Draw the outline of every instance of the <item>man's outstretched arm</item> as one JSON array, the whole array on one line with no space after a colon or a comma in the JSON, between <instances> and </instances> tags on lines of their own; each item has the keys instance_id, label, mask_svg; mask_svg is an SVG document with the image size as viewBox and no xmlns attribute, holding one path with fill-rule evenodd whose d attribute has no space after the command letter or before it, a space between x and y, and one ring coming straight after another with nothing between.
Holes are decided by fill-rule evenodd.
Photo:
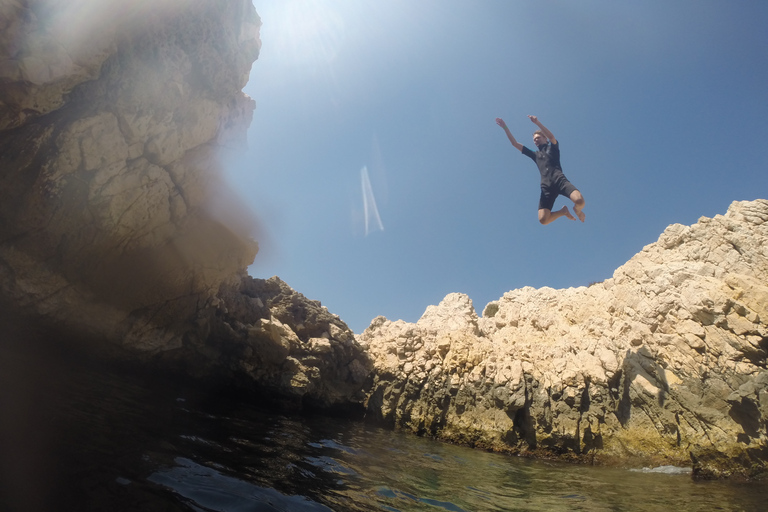
<instances>
[{"instance_id":1,"label":"man's outstretched arm","mask_svg":"<svg viewBox=\"0 0 768 512\"><path fill-rule=\"evenodd\" d=\"M511 133L506 124L501 118L496 118L496 124L503 128L508 138L513 146L520 151L524 150L523 149L523 145L516 141L515 137Z\"/></svg>"},{"instance_id":2,"label":"man's outstretched arm","mask_svg":"<svg viewBox=\"0 0 768 512\"><path fill-rule=\"evenodd\" d=\"M539 127L539 128L544 134L552 143L557 144L557 140L550 130L545 127L538 119L537 116L529 115L529 119L535 124Z\"/></svg>"}]
</instances>

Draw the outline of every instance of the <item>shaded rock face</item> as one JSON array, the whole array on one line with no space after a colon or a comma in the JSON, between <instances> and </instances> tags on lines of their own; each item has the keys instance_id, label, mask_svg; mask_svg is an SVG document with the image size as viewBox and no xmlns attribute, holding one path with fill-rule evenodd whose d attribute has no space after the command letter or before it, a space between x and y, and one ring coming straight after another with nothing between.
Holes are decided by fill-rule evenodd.
<instances>
[{"instance_id":1,"label":"shaded rock face","mask_svg":"<svg viewBox=\"0 0 768 512\"><path fill-rule=\"evenodd\" d=\"M358 338L374 359L374 370L367 389L367 415L397 427L489 449L602 462L692 465L697 476L757 475L768 470L768 230L768 200L733 203L725 215L701 219L693 226L673 225L603 283L563 290L523 288L506 293L500 300L489 303L480 318L466 295L450 294L437 306L430 306L416 324L377 318Z\"/></svg>"},{"instance_id":2,"label":"shaded rock face","mask_svg":"<svg viewBox=\"0 0 768 512\"><path fill-rule=\"evenodd\" d=\"M186 367L186 373L223 378L237 383L243 387L267 391L272 401L291 407L331 408L338 406L347 408L361 404L364 398L362 387L371 370L371 362L346 324L316 301L307 299L276 277L265 280L245 276L235 285L223 284L215 300L198 312L198 330L188 334L183 348L178 351L184 365L198 360L199 364ZM162 357L180 359L172 350Z\"/></svg>"},{"instance_id":3,"label":"shaded rock face","mask_svg":"<svg viewBox=\"0 0 768 512\"><path fill-rule=\"evenodd\" d=\"M252 262L256 253L255 222L221 182L219 161L226 149L243 145L255 103L241 92L260 47L258 17L250 1L159 0L154 2L31 0L3 2L0 11L0 276L0 290L5 301L18 310L144 350L161 350L177 344L200 299L215 293L221 284Z\"/></svg>"},{"instance_id":4,"label":"shaded rock face","mask_svg":"<svg viewBox=\"0 0 768 512\"><path fill-rule=\"evenodd\" d=\"M156 0L150 3L109 0L2 0L0 12L0 313L50 325L61 339L78 340L84 349L154 365L162 371L174 368L197 377L221 379L263 392L290 404L328 406L361 402L360 389L371 365L347 326L320 305L300 295L277 279L257 280L244 274L257 252L255 219L223 183L221 163L229 151L242 150L256 103L242 92L260 50L260 20L250 0Z\"/></svg>"}]
</instances>

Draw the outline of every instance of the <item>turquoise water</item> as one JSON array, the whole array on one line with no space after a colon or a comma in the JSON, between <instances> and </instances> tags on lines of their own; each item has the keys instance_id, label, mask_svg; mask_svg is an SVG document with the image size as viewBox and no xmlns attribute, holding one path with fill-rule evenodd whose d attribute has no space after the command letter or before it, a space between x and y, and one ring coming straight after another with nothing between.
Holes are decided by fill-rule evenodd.
<instances>
[{"instance_id":1,"label":"turquoise water","mask_svg":"<svg viewBox=\"0 0 768 512\"><path fill-rule=\"evenodd\" d=\"M172 379L165 380L74 361L62 353L25 351L0 351L0 398L3 402L2 438L3 453L0 510L211 511L598 511L763 511L768 509L767 483L697 482L672 467L650 472L552 463L478 451L387 430L346 418L292 416L262 408L250 398L196 388Z\"/></svg>"}]
</instances>

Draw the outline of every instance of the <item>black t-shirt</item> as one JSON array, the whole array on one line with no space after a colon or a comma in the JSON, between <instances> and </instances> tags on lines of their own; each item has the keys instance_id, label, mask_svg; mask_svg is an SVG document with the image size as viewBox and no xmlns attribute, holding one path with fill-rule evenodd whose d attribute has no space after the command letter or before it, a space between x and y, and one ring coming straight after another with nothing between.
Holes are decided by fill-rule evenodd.
<instances>
[{"instance_id":1,"label":"black t-shirt","mask_svg":"<svg viewBox=\"0 0 768 512\"><path fill-rule=\"evenodd\" d=\"M558 143L549 143L542 146L535 152L524 146L523 145L522 153L532 159L538 167L541 175L541 186L548 186L555 183L563 173L560 162L560 152Z\"/></svg>"}]
</instances>

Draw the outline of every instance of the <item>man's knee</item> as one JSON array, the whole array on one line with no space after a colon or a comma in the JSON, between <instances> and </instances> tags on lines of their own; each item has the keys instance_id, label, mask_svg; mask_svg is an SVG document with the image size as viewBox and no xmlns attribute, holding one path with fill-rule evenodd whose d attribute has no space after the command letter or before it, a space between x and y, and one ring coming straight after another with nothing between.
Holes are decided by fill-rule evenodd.
<instances>
[{"instance_id":1,"label":"man's knee","mask_svg":"<svg viewBox=\"0 0 768 512\"><path fill-rule=\"evenodd\" d=\"M541 209L539 210L538 211L538 219L541 224L544 225L548 223L551 212L550 210L546 209Z\"/></svg>"},{"instance_id":2,"label":"man's knee","mask_svg":"<svg viewBox=\"0 0 768 512\"><path fill-rule=\"evenodd\" d=\"M581 208L585 205L585 201L581 193L577 190L575 190L575 191L571 193L570 198L574 203L574 205L580 209Z\"/></svg>"}]
</instances>

